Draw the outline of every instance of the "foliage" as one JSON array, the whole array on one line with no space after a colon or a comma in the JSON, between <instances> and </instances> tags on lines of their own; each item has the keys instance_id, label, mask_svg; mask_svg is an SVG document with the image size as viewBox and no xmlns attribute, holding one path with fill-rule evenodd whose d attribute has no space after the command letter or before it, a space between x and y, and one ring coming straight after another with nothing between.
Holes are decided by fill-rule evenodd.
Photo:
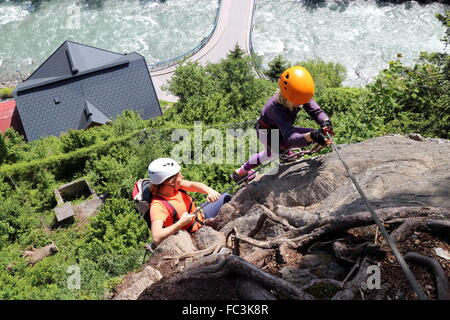
<instances>
[{"instance_id":1,"label":"foliage","mask_svg":"<svg viewBox=\"0 0 450 320\"><path fill-rule=\"evenodd\" d=\"M177 68L168 88L170 92L179 97L179 101L173 106L173 113L169 114L167 120L188 124L198 121L202 121L206 124L230 122L228 120L241 121L254 119L261 106L275 91L275 86L262 79L258 79L253 72L252 58L244 55L242 50L237 45L228 55L226 59L222 59L219 63L202 66L197 63L188 62Z\"/></svg>"},{"instance_id":2,"label":"foliage","mask_svg":"<svg viewBox=\"0 0 450 320\"><path fill-rule=\"evenodd\" d=\"M311 74L315 83L316 95L328 88L337 88L342 86L342 82L346 79L346 70L344 66L338 63L328 62L318 59L314 60L310 60L298 62L295 64L306 68ZM276 82L282 72L293 65L293 64L286 60L281 55L277 55L268 65L268 69L263 72L271 81Z\"/></svg>"},{"instance_id":3,"label":"foliage","mask_svg":"<svg viewBox=\"0 0 450 320\"><path fill-rule=\"evenodd\" d=\"M190 139L186 139L187 151L190 160L195 156L194 143L200 141L203 153L212 146L210 142L192 135L195 121L203 121L203 134L212 128L224 137L227 130L246 126L251 127L262 107L277 87L276 83L255 77L252 57L247 57L239 47L235 47L220 63L204 65L187 62L177 68L168 89L180 98L178 102L164 110L164 116L144 121L134 112L127 111L112 123L83 131L72 130L60 137L49 137L28 143L14 130L8 129L0 143L0 158L4 158L0 170L0 287L0 299L104 299L123 275L139 267L143 257L142 243L149 241L149 230L136 213L130 195L134 180L146 176L148 163L157 158L169 156L179 142L172 138L175 129L183 129L190 133ZM364 88L346 88L341 86L345 71L341 65L318 60L299 63L310 70L315 80L317 89L316 100L331 118L336 134L335 141L339 143L358 142L381 134L415 132L428 136L449 137L449 56L442 53L422 53L415 66L405 66L400 59L391 62L372 83ZM109 197L97 215L91 218L88 226L75 225L52 229L55 201L52 189L83 176L98 194L108 193ZM216 163L204 158L202 163L182 163L184 179L203 182L219 192L233 185L228 176L239 163ZM52 242L61 250L32 267L28 266L20 251L40 247ZM82 281L80 291L67 289L68 271L69 266L78 266L81 272ZM265 72L274 80L287 63L278 56ZM295 125L317 129L317 124L304 112L300 112ZM206 200L204 195L192 193L198 205ZM440 19L448 30L448 13ZM234 145L235 154L244 153ZM443 41L448 44L448 32ZM226 140L217 145L225 146Z\"/></svg>"},{"instance_id":4,"label":"foliage","mask_svg":"<svg viewBox=\"0 0 450 320\"><path fill-rule=\"evenodd\" d=\"M0 90L0 99L11 98L13 97L12 91L13 93L14 88L3 88L1 89Z\"/></svg>"},{"instance_id":5,"label":"foliage","mask_svg":"<svg viewBox=\"0 0 450 320\"><path fill-rule=\"evenodd\" d=\"M440 40L445 44L446 48L450 43L450 10L446 10L445 14L436 14L436 18L441 22L446 29L444 37Z\"/></svg>"},{"instance_id":6,"label":"foliage","mask_svg":"<svg viewBox=\"0 0 450 320\"><path fill-rule=\"evenodd\" d=\"M283 55L277 55L273 60L268 63L268 68L264 73L270 80L275 82L278 81L279 76L290 66L288 61L285 60L282 56Z\"/></svg>"},{"instance_id":7,"label":"foliage","mask_svg":"<svg viewBox=\"0 0 450 320\"><path fill-rule=\"evenodd\" d=\"M0 132L0 166L3 163L7 155L7 150L5 141L3 136Z\"/></svg>"},{"instance_id":8,"label":"foliage","mask_svg":"<svg viewBox=\"0 0 450 320\"><path fill-rule=\"evenodd\" d=\"M327 114L331 117L337 113L348 113L354 111L354 106L358 103L365 91L364 89L354 88L350 88L347 87L343 88L329 88L325 89L322 93L317 95L315 99L316 101Z\"/></svg>"},{"instance_id":9,"label":"foliage","mask_svg":"<svg viewBox=\"0 0 450 320\"><path fill-rule=\"evenodd\" d=\"M60 141L62 144L62 148L63 152L69 152L85 147L90 146L96 143L96 135L90 135L85 133L89 131L88 129L86 132L79 130L70 130L61 137Z\"/></svg>"},{"instance_id":10,"label":"foliage","mask_svg":"<svg viewBox=\"0 0 450 320\"><path fill-rule=\"evenodd\" d=\"M29 147L25 142L24 137L11 128L8 128L5 132L5 136L6 152L5 163L14 163L20 161L20 159L24 158L29 148Z\"/></svg>"},{"instance_id":11,"label":"foliage","mask_svg":"<svg viewBox=\"0 0 450 320\"><path fill-rule=\"evenodd\" d=\"M346 70L344 66L338 63L328 62L318 59L315 60L311 60L299 62L296 64L304 67L310 72L314 80L316 94L320 94L324 89L329 88L334 88L341 87L343 82L346 77Z\"/></svg>"},{"instance_id":12,"label":"foliage","mask_svg":"<svg viewBox=\"0 0 450 320\"><path fill-rule=\"evenodd\" d=\"M367 104L376 110L379 116L383 117L386 131L400 133L417 132L427 136L435 136L445 138L450 138L450 115L448 111L450 107L450 80L448 69L450 62L450 56L446 54L434 53L435 54L422 53L418 62L412 67L403 65L400 60L390 62L388 69L383 70L375 81L368 86L369 94Z\"/></svg>"},{"instance_id":13,"label":"foliage","mask_svg":"<svg viewBox=\"0 0 450 320\"><path fill-rule=\"evenodd\" d=\"M18 241L22 237L26 235L31 229L39 226L39 221L36 215L27 202L18 195L13 194L8 197L2 199L2 210L0 210L0 248L10 243Z\"/></svg>"}]
</instances>

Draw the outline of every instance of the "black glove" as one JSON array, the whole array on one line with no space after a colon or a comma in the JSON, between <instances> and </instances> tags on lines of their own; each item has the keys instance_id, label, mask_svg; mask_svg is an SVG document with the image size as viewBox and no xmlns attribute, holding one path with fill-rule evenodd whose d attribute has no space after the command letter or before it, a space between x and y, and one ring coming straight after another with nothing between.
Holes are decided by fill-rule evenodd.
<instances>
[{"instance_id":1,"label":"black glove","mask_svg":"<svg viewBox=\"0 0 450 320\"><path fill-rule=\"evenodd\" d=\"M323 146L327 146L326 138L325 137L321 130L314 130L310 132L310 135L313 141Z\"/></svg>"},{"instance_id":2,"label":"black glove","mask_svg":"<svg viewBox=\"0 0 450 320\"><path fill-rule=\"evenodd\" d=\"M334 133L332 125L331 120L325 120L322 126L322 128L326 128L322 130L325 135L327 132L331 135L334 135Z\"/></svg>"}]
</instances>

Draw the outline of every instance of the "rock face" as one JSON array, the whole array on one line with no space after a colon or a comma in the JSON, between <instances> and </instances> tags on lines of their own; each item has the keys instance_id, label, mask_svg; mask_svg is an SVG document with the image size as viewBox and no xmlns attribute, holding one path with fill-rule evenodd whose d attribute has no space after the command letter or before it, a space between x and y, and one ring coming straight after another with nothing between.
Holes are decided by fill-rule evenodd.
<instances>
[{"instance_id":1,"label":"rock face","mask_svg":"<svg viewBox=\"0 0 450 320\"><path fill-rule=\"evenodd\" d=\"M376 209L403 206L426 206L450 208L450 141L438 139L421 142L399 135L390 135L372 139L356 144L338 146L340 152L368 198ZM332 152L325 155L305 160L299 163L289 164L281 166L276 174L263 176L237 193L221 212L215 223L218 229L230 230L234 224L241 225L236 219L251 213L251 207L255 204L263 204L275 213L285 218L296 227L330 216L346 215L366 211L366 207L343 167L336 154Z\"/></svg>"},{"instance_id":2,"label":"rock face","mask_svg":"<svg viewBox=\"0 0 450 320\"><path fill-rule=\"evenodd\" d=\"M225 241L225 237L224 234L215 230L208 226L204 226L196 232L195 233L193 237L197 248L201 250L205 249L221 241Z\"/></svg>"},{"instance_id":3,"label":"rock face","mask_svg":"<svg viewBox=\"0 0 450 320\"><path fill-rule=\"evenodd\" d=\"M131 275L124 280L125 289L119 291L121 292L115 296L114 296L113 300L136 300L143 291L152 284L162 278L162 276L160 272L150 266L146 266L142 271Z\"/></svg>"},{"instance_id":4,"label":"rock face","mask_svg":"<svg viewBox=\"0 0 450 320\"><path fill-rule=\"evenodd\" d=\"M188 234L180 233L176 236L168 238L158 249L178 254L204 249L223 239L233 229L244 235L252 234L252 239L270 240L286 232L286 226L268 219L263 223L263 227L257 228L260 219L264 214L261 204L292 227L298 228L323 221L332 217L344 217L368 211L335 152L289 164L282 165L276 172L258 177L256 181L236 193L230 202L224 205L216 218L207 224L213 228L200 229L193 242ZM450 209L450 141L439 139L424 139L418 136L408 137L397 135L390 135L372 139L356 144L338 146L340 152L375 209L406 207L426 207ZM301 286L320 277L342 281L348 271L339 266L329 253L310 252L298 256L296 265L285 265L278 269L278 276L294 285ZM154 286L164 281L164 277L160 282L156 283L141 294L140 299L153 298L171 299L176 296L175 280L169 280L169 286ZM265 256L251 245L241 242L240 249L240 257L251 256L261 256L261 265L265 263ZM173 294L161 295L165 288L173 288Z\"/></svg>"},{"instance_id":5,"label":"rock face","mask_svg":"<svg viewBox=\"0 0 450 320\"><path fill-rule=\"evenodd\" d=\"M161 254L163 253L169 255L176 255L195 251L196 249L193 243L192 239L190 235L187 231L181 230L176 234L171 236L166 239L159 245L155 251L156 254Z\"/></svg>"}]
</instances>

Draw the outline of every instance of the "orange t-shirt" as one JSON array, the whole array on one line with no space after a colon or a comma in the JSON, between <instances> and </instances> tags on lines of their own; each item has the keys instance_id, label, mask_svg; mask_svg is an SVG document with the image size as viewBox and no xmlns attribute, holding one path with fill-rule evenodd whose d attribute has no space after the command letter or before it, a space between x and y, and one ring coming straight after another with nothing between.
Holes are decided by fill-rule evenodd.
<instances>
[{"instance_id":1,"label":"orange t-shirt","mask_svg":"<svg viewBox=\"0 0 450 320\"><path fill-rule=\"evenodd\" d=\"M192 201L192 206L190 212L194 212L196 208L195 204L192 198L187 194L181 191L177 191L174 196L170 197L163 196L159 195L158 196L168 201L176 210L178 214L178 221L182 214L188 211L190 207ZM151 221L158 220L163 220L163 227L167 227L175 223L174 222L172 214L160 200L154 198L151 203L150 208L150 215ZM188 230L195 221L195 216L191 223L181 228L184 230ZM202 226L198 223L192 228L191 233L197 230Z\"/></svg>"}]
</instances>

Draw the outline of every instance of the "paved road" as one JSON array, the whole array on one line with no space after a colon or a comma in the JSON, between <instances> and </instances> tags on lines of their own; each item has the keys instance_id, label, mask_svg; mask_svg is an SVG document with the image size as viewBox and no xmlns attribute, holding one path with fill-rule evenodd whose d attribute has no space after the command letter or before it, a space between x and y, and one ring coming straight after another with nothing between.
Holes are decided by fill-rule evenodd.
<instances>
[{"instance_id":1,"label":"paved road","mask_svg":"<svg viewBox=\"0 0 450 320\"><path fill-rule=\"evenodd\" d=\"M230 50L238 43L240 47L250 54L250 35L253 10L255 0L222 0L222 4L215 31L205 46L198 52L188 59L188 61L198 61L202 66L209 62L214 63L225 57ZM177 97L168 94L160 89L171 77L176 68L176 65L167 68L155 71L151 71L151 76L158 98L159 99L173 102L177 101Z\"/></svg>"}]
</instances>

